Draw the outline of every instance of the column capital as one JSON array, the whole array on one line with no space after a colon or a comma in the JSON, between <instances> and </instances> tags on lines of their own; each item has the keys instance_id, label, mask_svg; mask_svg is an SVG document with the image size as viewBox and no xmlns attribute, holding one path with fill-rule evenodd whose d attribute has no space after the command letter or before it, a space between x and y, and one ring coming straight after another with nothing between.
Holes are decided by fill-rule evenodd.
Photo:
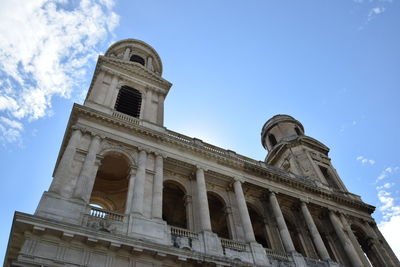
<instances>
[{"instance_id":1,"label":"column capital","mask_svg":"<svg viewBox=\"0 0 400 267\"><path fill-rule=\"evenodd\" d=\"M160 157L164 159L168 158L167 157L167 155L166 154L159 151L155 151L153 152L156 157Z\"/></svg>"},{"instance_id":2,"label":"column capital","mask_svg":"<svg viewBox=\"0 0 400 267\"><path fill-rule=\"evenodd\" d=\"M299 198L299 202L302 204L305 203L303 204L308 204L309 202L309 198L305 197L307 198Z\"/></svg>"},{"instance_id":3,"label":"column capital","mask_svg":"<svg viewBox=\"0 0 400 267\"><path fill-rule=\"evenodd\" d=\"M82 132L82 131L81 127L77 125L73 125L72 127L71 125L71 129L74 131L78 131Z\"/></svg>"},{"instance_id":4,"label":"column capital","mask_svg":"<svg viewBox=\"0 0 400 267\"><path fill-rule=\"evenodd\" d=\"M187 194L185 194L183 198L185 206L186 205L190 203L192 203L192 196Z\"/></svg>"},{"instance_id":5,"label":"column capital","mask_svg":"<svg viewBox=\"0 0 400 267\"><path fill-rule=\"evenodd\" d=\"M208 168L203 165L196 164L196 170L203 170L204 172L208 171Z\"/></svg>"},{"instance_id":6,"label":"column capital","mask_svg":"<svg viewBox=\"0 0 400 267\"><path fill-rule=\"evenodd\" d=\"M101 155L96 155L96 158L94 163L96 166L100 166L101 162L104 157Z\"/></svg>"},{"instance_id":7,"label":"column capital","mask_svg":"<svg viewBox=\"0 0 400 267\"><path fill-rule=\"evenodd\" d=\"M225 206L224 211L226 215L232 214L232 208L229 206Z\"/></svg>"},{"instance_id":8,"label":"column capital","mask_svg":"<svg viewBox=\"0 0 400 267\"><path fill-rule=\"evenodd\" d=\"M240 182L242 185L245 181L244 177L236 176L234 178L233 176L234 184L236 182Z\"/></svg>"}]
</instances>

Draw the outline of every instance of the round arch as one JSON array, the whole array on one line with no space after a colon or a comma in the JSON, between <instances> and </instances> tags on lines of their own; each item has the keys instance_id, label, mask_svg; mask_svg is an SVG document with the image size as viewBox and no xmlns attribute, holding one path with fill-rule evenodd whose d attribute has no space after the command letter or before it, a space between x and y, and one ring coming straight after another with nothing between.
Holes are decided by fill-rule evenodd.
<instances>
[{"instance_id":1,"label":"round arch","mask_svg":"<svg viewBox=\"0 0 400 267\"><path fill-rule=\"evenodd\" d=\"M222 238L230 239L232 238L232 234L231 230L228 225L228 219L229 221L228 215L226 211L226 203L223 197L217 193L212 191L207 191L207 196L209 208L211 225L212 231Z\"/></svg>"},{"instance_id":2,"label":"round arch","mask_svg":"<svg viewBox=\"0 0 400 267\"><path fill-rule=\"evenodd\" d=\"M99 205L109 210L120 213L125 213L126 200L131 166L131 162L129 158L126 154L119 151L111 150L103 150L100 154L102 158L100 165L98 169L91 193L90 199L90 203Z\"/></svg>"},{"instance_id":3,"label":"round arch","mask_svg":"<svg viewBox=\"0 0 400 267\"><path fill-rule=\"evenodd\" d=\"M162 214L163 220L167 222L167 224L173 226L183 228L188 228L188 221L185 201L186 191L185 187L180 183L174 180L166 180L163 184L163 195Z\"/></svg>"},{"instance_id":4,"label":"round arch","mask_svg":"<svg viewBox=\"0 0 400 267\"><path fill-rule=\"evenodd\" d=\"M252 226L256 240L261 245L266 248L271 248L269 237L268 237L265 224L264 219L263 213L262 213L257 205L252 204L254 203L246 202Z\"/></svg>"}]
</instances>

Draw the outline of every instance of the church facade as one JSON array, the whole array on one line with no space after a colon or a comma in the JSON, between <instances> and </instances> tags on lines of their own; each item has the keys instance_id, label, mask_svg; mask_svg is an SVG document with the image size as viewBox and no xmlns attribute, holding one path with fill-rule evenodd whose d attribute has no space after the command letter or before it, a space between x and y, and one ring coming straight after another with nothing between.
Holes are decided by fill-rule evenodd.
<instances>
[{"instance_id":1,"label":"church facade","mask_svg":"<svg viewBox=\"0 0 400 267\"><path fill-rule=\"evenodd\" d=\"M278 114L267 121L261 130L261 143L268 152L265 161L257 161L167 129L163 123L164 101L172 84L162 77L162 65L160 57L152 47L140 40L128 39L114 43L98 61L84 105L74 104L60 150L50 187L44 193L34 214L15 213L4 266L124 266L128 267L185 266L345 266L353 267L370 266L400 266L400 263L382 235L371 215L375 208L363 202L359 196L349 192L332 165L325 145L306 135L302 124L291 116Z\"/></svg>"}]
</instances>

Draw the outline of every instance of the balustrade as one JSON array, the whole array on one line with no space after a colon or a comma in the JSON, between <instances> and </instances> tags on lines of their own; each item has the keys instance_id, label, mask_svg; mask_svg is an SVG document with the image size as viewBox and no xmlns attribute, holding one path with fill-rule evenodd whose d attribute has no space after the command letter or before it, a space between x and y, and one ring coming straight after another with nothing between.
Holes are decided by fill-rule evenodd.
<instances>
[{"instance_id":1,"label":"balustrade","mask_svg":"<svg viewBox=\"0 0 400 267\"><path fill-rule=\"evenodd\" d=\"M268 248L265 248L265 249L267 256L268 256L275 259L283 261L287 261L289 260L288 255L287 253L280 251L273 250Z\"/></svg>"},{"instance_id":2,"label":"balustrade","mask_svg":"<svg viewBox=\"0 0 400 267\"><path fill-rule=\"evenodd\" d=\"M239 251L245 251L246 249L246 243L241 242L228 239L220 238L221 244L223 248L227 248Z\"/></svg>"},{"instance_id":3,"label":"balustrade","mask_svg":"<svg viewBox=\"0 0 400 267\"><path fill-rule=\"evenodd\" d=\"M124 215L108 210L91 206L90 208L90 212L89 214L90 216L102 219L107 219L117 221L123 221L123 219Z\"/></svg>"},{"instance_id":4,"label":"balustrade","mask_svg":"<svg viewBox=\"0 0 400 267\"><path fill-rule=\"evenodd\" d=\"M198 238L198 234L194 232L187 229L177 227L173 226L169 226L171 227L171 235L176 236L192 238Z\"/></svg>"}]
</instances>

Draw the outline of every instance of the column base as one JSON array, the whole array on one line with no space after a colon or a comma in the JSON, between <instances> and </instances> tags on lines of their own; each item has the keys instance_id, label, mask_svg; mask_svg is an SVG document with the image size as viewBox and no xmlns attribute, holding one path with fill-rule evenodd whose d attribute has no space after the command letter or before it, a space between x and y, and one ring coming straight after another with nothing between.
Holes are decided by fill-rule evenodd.
<instances>
[{"instance_id":1,"label":"column base","mask_svg":"<svg viewBox=\"0 0 400 267\"><path fill-rule=\"evenodd\" d=\"M66 198L61 196L56 193L45 191L42 196L38 206L35 212L35 215L47 218L58 221L75 224L81 224L83 216L86 210L86 203L80 200L70 198Z\"/></svg>"},{"instance_id":2,"label":"column base","mask_svg":"<svg viewBox=\"0 0 400 267\"><path fill-rule=\"evenodd\" d=\"M199 234L199 238L202 239L204 246L204 253L209 254L221 256L223 256L223 251L220 239L219 239L218 235L212 232L206 231L204 231Z\"/></svg>"},{"instance_id":3,"label":"column base","mask_svg":"<svg viewBox=\"0 0 400 267\"><path fill-rule=\"evenodd\" d=\"M250 243L249 244L250 248L252 253L254 262L256 265L263 266L272 266L267 256L264 248L261 244L254 242Z\"/></svg>"},{"instance_id":4,"label":"column base","mask_svg":"<svg viewBox=\"0 0 400 267\"><path fill-rule=\"evenodd\" d=\"M292 252L290 253L296 267L307 267L307 265L303 256L303 255L297 252Z\"/></svg>"},{"instance_id":5,"label":"column base","mask_svg":"<svg viewBox=\"0 0 400 267\"><path fill-rule=\"evenodd\" d=\"M168 245L172 245L172 242L170 233L168 230L167 223L162 220L154 220L146 218L141 215L137 214L130 214L129 217L128 235L136 238L145 239L158 243Z\"/></svg>"}]
</instances>

